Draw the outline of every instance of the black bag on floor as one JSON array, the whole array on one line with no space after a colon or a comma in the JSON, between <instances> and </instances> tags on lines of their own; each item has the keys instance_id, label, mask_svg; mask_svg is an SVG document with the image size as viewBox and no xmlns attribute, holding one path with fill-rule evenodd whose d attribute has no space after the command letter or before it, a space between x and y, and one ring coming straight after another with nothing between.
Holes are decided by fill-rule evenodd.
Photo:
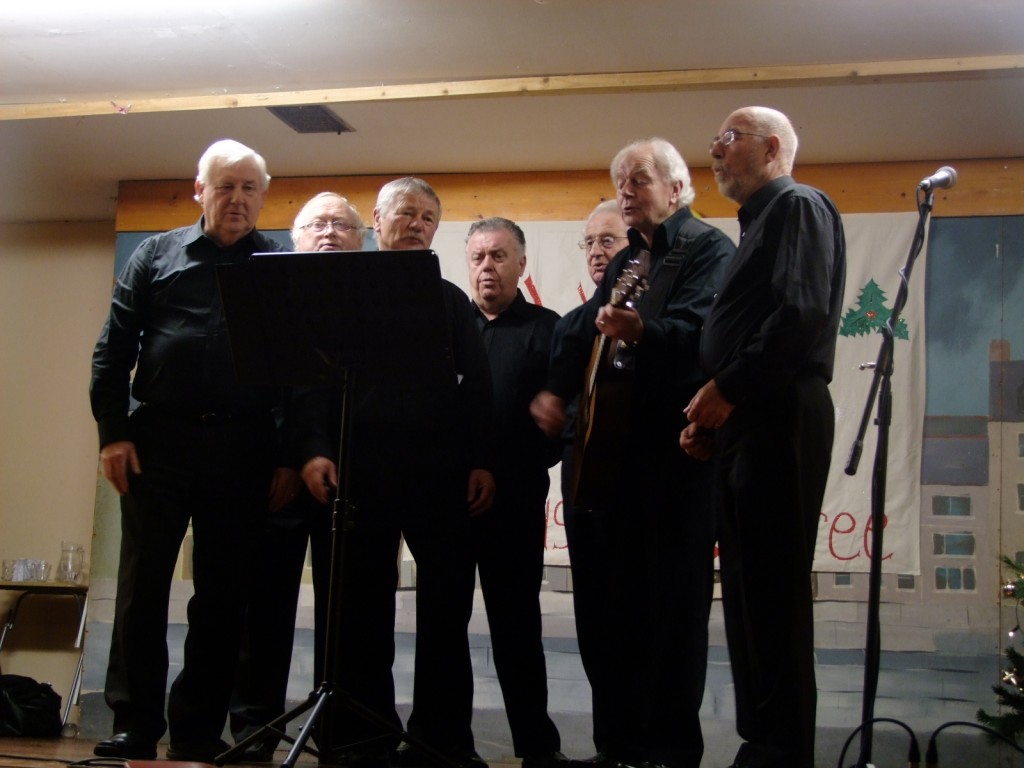
<instances>
[{"instance_id":1,"label":"black bag on floor","mask_svg":"<svg viewBox=\"0 0 1024 768\"><path fill-rule=\"evenodd\" d=\"M62 729L61 710L61 698L48 683L41 683L29 677L3 673L0 677L0 736L55 737L60 735Z\"/></svg>"}]
</instances>

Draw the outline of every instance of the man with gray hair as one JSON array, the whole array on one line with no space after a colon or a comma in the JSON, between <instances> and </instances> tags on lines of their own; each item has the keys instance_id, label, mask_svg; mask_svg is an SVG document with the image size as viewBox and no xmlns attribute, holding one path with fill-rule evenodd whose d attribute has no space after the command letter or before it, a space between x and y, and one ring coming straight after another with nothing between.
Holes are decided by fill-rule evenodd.
<instances>
[{"instance_id":1,"label":"man with gray hair","mask_svg":"<svg viewBox=\"0 0 1024 768\"><path fill-rule=\"evenodd\" d=\"M495 449L496 498L492 509L471 521L471 550L477 567L490 633L494 660L512 736L515 755L522 758L523 768L554 768L567 762L560 750L560 735L548 713L548 696L539 593L543 577L549 468L558 462L559 443L546 437L530 416L530 402L546 381L553 329L559 317L554 311L527 301L518 284L526 269L525 235L520 227L506 218L494 217L473 222L467 235L466 252L473 312L489 361L494 387L494 408L489 430Z\"/></svg>"},{"instance_id":2,"label":"man with gray hair","mask_svg":"<svg viewBox=\"0 0 1024 768\"><path fill-rule=\"evenodd\" d=\"M398 555L403 536L416 562L416 637L413 709L406 726L410 735L462 766L483 765L474 748L471 729L473 678L467 635L473 596L473 565L469 552L469 521L491 507L495 491L487 426L492 407L490 370L466 294L449 281L441 280L441 295L456 384L454 397L428 404L407 396L408 390L379 384L354 388L350 487L346 490L353 506L353 527L346 534L340 603L344 624L334 646L337 688L379 717L372 721L344 707L334 707L327 726L333 730L330 745L342 753L330 756L371 768L387 768L402 725L396 707L393 668ZM383 185L372 216L380 250L428 250L441 220L441 203L434 189L423 179L406 176ZM306 401L297 421L302 477L313 497L323 504L332 498L339 481L337 466L341 395L324 391ZM396 760L429 760L408 748Z\"/></svg>"},{"instance_id":3,"label":"man with gray hair","mask_svg":"<svg viewBox=\"0 0 1024 768\"><path fill-rule=\"evenodd\" d=\"M579 417L589 424L572 458L579 477L574 503L606 509L616 546L611 555L608 635L613 714L598 763L698 768L704 750L698 714L704 690L713 572L714 529L710 499L710 468L678 451L678 429L685 425L682 409L700 385L697 355L702 324L734 246L722 232L698 220L688 208L694 197L687 166L675 148L662 138L634 142L621 150L610 165L622 217L629 226L627 247L610 263L600 287L555 344L547 386L533 401L533 415L546 434L557 435L565 423L565 404L584 388ZM597 337L606 337L609 349L596 360L596 401L584 383L584 373ZM629 280L645 281L651 287L631 305L620 305L616 290ZM593 479L616 481L594 488Z\"/></svg>"},{"instance_id":4,"label":"man with gray hair","mask_svg":"<svg viewBox=\"0 0 1024 768\"><path fill-rule=\"evenodd\" d=\"M195 224L148 238L132 253L116 281L109 318L94 349L90 399L98 426L103 474L121 496L121 549L105 698L114 713L113 736L95 745L97 756L127 759L154 759L157 741L170 726L170 760L211 762L228 747L222 740L246 606L245 593L253 542L267 514L285 505L298 491L298 474L278 466L278 439L273 410L282 395L275 389L237 381L215 271L216 264L245 262L254 252L285 250L254 229L270 180L263 157L236 141L224 140L212 144L200 159L194 189L203 214ZM189 601L183 667L171 687L164 719L168 665L167 634L169 593L182 541L191 523L193 534L192 565L194 594ZM130 394L142 405L129 414Z\"/></svg>"},{"instance_id":5,"label":"man with gray hair","mask_svg":"<svg viewBox=\"0 0 1024 768\"><path fill-rule=\"evenodd\" d=\"M813 768L816 707L811 576L818 523L830 464L835 415L828 388L832 375L845 283L845 239L840 214L824 192L795 182L791 176L798 140L788 117L774 109L747 106L730 114L711 143L712 168L721 193L740 205L741 246L706 321L699 357L707 380L685 409L690 423L679 437L682 448L698 458L715 454L715 504L718 523L724 618L736 695L736 726L744 742L732 764L738 768Z\"/></svg>"}]
</instances>

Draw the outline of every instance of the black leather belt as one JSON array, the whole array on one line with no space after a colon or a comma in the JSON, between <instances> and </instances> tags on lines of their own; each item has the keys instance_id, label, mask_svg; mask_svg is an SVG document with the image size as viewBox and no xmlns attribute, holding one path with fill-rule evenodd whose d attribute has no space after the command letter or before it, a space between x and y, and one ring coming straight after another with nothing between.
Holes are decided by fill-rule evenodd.
<instances>
[{"instance_id":1,"label":"black leather belt","mask_svg":"<svg viewBox=\"0 0 1024 768\"><path fill-rule=\"evenodd\" d=\"M220 426L238 422L253 421L268 417L264 412L249 410L234 411L228 410L219 410L203 411L146 403L143 407L147 410L162 417L188 422L197 422L206 426Z\"/></svg>"}]
</instances>

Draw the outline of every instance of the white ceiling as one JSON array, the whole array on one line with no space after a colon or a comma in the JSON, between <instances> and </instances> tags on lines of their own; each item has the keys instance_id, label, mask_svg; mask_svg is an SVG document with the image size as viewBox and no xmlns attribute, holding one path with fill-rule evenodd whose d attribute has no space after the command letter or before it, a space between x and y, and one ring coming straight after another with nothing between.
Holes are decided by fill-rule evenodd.
<instances>
[{"instance_id":1,"label":"white ceiling","mask_svg":"<svg viewBox=\"0 0 1024 768\"><path fill-rule=\"evenodd\" d=\"M802 139L798 160L805 163L934 160L940 165L960 159L1024 155L1024 0L429 0L175 0L168 9L155 0L7 0L0 9L0 222L113 219L118 179L191 178L198 155L216 138L234 137L264 153L273 176L603 169L617 149L631 139L660 134L674 142L693 166L708 165L707 143L729 111L749 103L769 104L789 113ZM238 97L244 103L308 103L361 86L374 86L331 107L356 130L352 134L298 135L262 107L210 109L215 98ZM551 76L552 92L380 101L376 92L397 86ZM649 72L691 72L701 87L675 87L653 92L626 87L587 92L556 77ZM756 83L770 67L801 67L817 78L785 87L740 87L717 69ZM947 72L988 57L1004 58L982 79L957 79ZM927 63L919 79L864 76L874 68L893 73L905 59ZM853 85L825 67L861 73Z\"/></svg>"}]
</instances>

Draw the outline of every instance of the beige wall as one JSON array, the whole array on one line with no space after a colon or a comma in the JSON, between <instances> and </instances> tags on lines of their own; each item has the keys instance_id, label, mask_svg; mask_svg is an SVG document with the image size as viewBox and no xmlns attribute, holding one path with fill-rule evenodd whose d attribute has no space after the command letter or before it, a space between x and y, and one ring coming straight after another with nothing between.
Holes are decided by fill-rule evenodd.
<instances>
[{"instance_id":1,"label":"beige wall","mask_svg":"<svg viewBox=\"0 0 1024 768\"><path fill-rule=\"evenodd\" d=\"M0 225L0 407L0 558L32 557L56 560L62 538L80 542L91 553L97 474L97 438L87 396L92 350L109 307L115 236L113 222ZM18 651L19 646L48 646L25 635L41 623L30 620L31 603L44 602L35 598L25 602L24 621L17 624L0 656L1 670L51 680L62 695L71 679L65 671L68 653ZM74 616L55 604L49 617L66 619L42 623L53 634L75 634ZM0 615L6 615L15 592L0 592Z\"/></svg>"}]
</instances>

